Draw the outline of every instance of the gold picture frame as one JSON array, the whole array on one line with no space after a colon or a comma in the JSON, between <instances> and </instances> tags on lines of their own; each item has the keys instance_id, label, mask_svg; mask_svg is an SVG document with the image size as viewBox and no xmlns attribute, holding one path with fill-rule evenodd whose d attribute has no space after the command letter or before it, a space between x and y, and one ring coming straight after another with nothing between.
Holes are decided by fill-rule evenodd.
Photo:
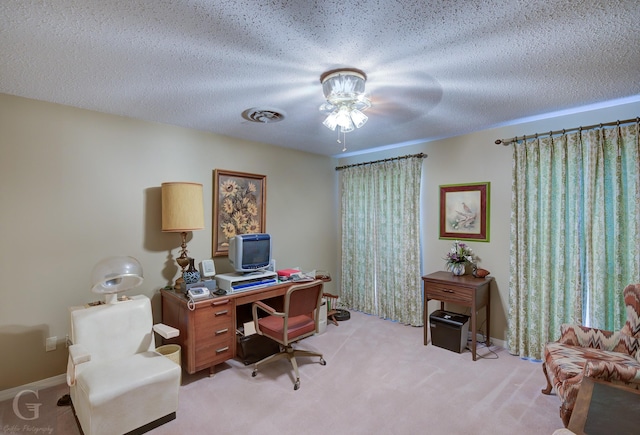
<instances>
[{"instance_id":1,"label":"gold picture frame","mask_svg":"<svg viewBox=\"0 0 640 435\"><path fill-rule=\"evenodd\" d=\"M228 240L235 235L251 233L264 233L266 229L266 176L241 172L215 169L213 175L214 190L212 203L213 207L212 257L228 255Z\"/></svg>"},{"instance_id":2,"label":"gold picture frame","mask_svg":"<svg viewBox=\"0 0 640 435\"><path fill-rule=\"evenodd\" d=\"M470 241L489 242L490 224L489 220L490 200L490 183L485 181L480 183L445 185L440 185L440 239L466 240Z\"/></svg>"}]
</instances>

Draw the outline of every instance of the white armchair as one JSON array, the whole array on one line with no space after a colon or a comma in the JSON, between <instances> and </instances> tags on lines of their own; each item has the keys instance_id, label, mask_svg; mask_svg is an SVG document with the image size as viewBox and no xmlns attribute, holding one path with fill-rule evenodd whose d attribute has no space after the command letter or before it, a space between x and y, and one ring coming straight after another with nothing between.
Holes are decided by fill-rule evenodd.
<instances>
[{"instance_id":1,"label":"white armchair","mask_svg":"<svg viewBox=\"0 0 640 435\"><path fill-rule=\"evenodd\" d=\"M104 434L123 434L137 429L143 432L149 430L175 418L178 405L178 392L181 380L181 367L170 359L155 351L154 330L169 339L179 334L178 330L164 325L153 325L150 299L142 294L125 300L71 311L71 342L67 374L67 382L70 387L70 395L76 416L85 435Z\"/></svg>"}]
</instances>

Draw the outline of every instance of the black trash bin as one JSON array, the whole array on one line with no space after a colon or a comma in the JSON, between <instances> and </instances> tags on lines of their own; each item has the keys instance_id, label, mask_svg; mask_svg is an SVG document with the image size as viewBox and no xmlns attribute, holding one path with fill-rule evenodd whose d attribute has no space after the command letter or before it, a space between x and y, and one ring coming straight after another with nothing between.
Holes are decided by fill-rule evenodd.
<instances>
[{"instance_id":1,"label":"black trash bin","mask_svg":"<svg viewBox=\"0 0 640 435\"><path fill-rule=\"evenodd\" d=\"M237 357L246 365L253 364L269 356L277 353L280 351L280 347L278 343L265 336L257 334L253 334L247 336L237 335Z\"/></svg>"},{"instance_id":2,"label":"black trash bin","mask_svg":"<svg viewBox=\"0 0 640 435\"><path fill-rule=\"evenodd\" d=\"M433 345L444 348L457 353L462 353L466 347L468 335L469 323L469 316L457 313L440 310L436 310L430 316L430 321L431 341Z\"/></svg>"}]
</instances>

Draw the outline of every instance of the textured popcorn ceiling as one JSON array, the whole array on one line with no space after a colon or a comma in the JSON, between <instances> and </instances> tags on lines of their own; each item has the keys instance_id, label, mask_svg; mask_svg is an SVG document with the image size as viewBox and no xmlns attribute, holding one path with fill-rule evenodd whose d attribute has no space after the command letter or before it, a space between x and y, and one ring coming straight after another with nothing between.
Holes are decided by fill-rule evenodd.
<instances>
[{"instance_id":1,"label":"textured popcorn ceiling","mask_svg":"<svg viewBox=\"0 0 640 435\"><path fill-rule=\"evenodd\" d=\"M5 0L0 3L0 92L4 93L196 129L328 155L340 155L342 147L336 143L336 134L322 125L324 116L317 108L324 101L319 78L323 72L339 67L356 67L368 73L367 91L373 103L366 126L347 135L348 152L469 133L518 119L640 94L640 7L637 0L435 0L328 0L324 1L160 0L57 0L51 1ZM264 124L250 122L241 116L245 110L256 107L283 112L287 116L281 122Z\"/></svg>"}]
</instances>

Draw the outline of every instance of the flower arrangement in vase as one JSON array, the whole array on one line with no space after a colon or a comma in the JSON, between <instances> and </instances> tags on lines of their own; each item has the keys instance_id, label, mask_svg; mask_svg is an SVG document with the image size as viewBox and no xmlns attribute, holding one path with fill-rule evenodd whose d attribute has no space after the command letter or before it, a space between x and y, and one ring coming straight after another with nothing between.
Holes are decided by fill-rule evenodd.
<instances>
[{"instance_id":1,"label":"flower arrangement in vase","mask_svg":"<svg viewBox=\"0 0 640 435\"><path fill-rule=\"evenodd\" d=\"M445 256L447 270L452 272L456 276L464 275L466 271L466 264L474 264L474 259L475 255L470 247L465 243L455 240L451 249Z\"/></svg>"}]
</instances>

